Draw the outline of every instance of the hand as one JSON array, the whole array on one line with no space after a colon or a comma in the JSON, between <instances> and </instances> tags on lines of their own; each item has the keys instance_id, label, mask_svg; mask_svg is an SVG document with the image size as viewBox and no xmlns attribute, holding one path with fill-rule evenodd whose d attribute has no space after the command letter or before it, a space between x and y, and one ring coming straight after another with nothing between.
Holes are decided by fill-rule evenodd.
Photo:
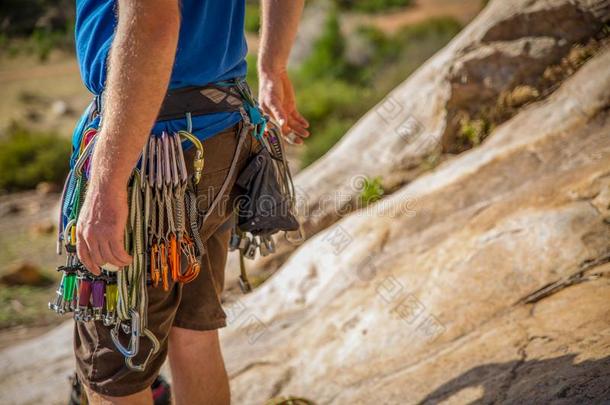
<instances>
[{"instance_id":1,"label":"hand","mask_svg":"<svg viewBox=\"0 0 610 405\"><path fill-rule=\"evenodd\" d=\"M132 260L131 256L127 253L124 247L124 232L128 215L127 196L127 190L105 190L92 182L88 190L84 203L80 212L76 232L77 244L77 255L82 264L92 273L98 276L101 272L100 267L108 263L118 267L122 267L130 264Z\"/></svg>"},{"instance_id":2,"label":"hand","mask_svg":"<svg viewBox=\"0 0 610 405\"><path fill-rule=\"evenodd\" d=\"M290 133L297 135L288 140L297 144L303 144L303 138L309 137L309 133L307 129L309 125L308 121L299 113L297 109L294 91L292 84L285 69L274 71L265 71L259 68L259 102L261 107L264 112L270 115L278 122L282 129L282 133L286 136Z\"/></svg>"}]
</instances>

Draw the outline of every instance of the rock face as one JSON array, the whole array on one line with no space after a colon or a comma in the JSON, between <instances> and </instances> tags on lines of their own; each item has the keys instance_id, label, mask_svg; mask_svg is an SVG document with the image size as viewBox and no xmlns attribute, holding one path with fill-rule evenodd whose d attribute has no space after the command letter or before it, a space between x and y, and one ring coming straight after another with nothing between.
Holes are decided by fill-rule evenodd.
<instances>
[{"instance_id":1,"label":"rock face","mask_svg":"<svg viewBox=\"0 0 610 405\"><path fill-rule=\"evenodd\" d=\"M444 399L452 403L521 403L575 403L610 400L610 230L608 209L610 202L610 50L592 59L547 100L529 106L499 128L481 146L447 162L367 210L355 212L303 244L268 282L229 311L236 318L224 337L225 351L233 378L235 403L254 403L275 394L305 395L321 403L436 403Z\"/></svg>"},{"instance_id":2,"label":"rock face","mask_svg":"<svg viewBox=\"0 0 610 405\"><path fill-rule=\"evenodd\" d=\"M500 122L507 118L495 107L504 95L519 86L530 85L553 87L555 83L544 83L546 69L568 55L573 47L584 43L601 30L610 19L610 3L605 0L515 0L511 1L493 1L447 46L427 62L359 121L324 157L298 174L296 179L305 234L309 237L329 226L353 210L360 190L358 180L363 177L382 177L386 190L393 191L414 179L444 152L452 153L463 149L456 140L460 124L465 119L483 118L486 122L491 110ZM276 256L258 262L257 269L264 269L279 264ZM285 243L279 249L287 255L295 248Z\"/></svg>"},{"instance_id":3,"label":"rock face","mask_svg":"<svg viewBox=\"0 0 610 405\"><path fill-rule=\"evenodd\" d=\"M284 262L279 271L251 294L226 304L229 326L221 333L235 404L260 404L273 395L299 395L321 404L500 403L602 403L610 401L610 89L610 49L602 49L545 98L525 105L493 130L481 145L451 158L409 182L397 181L394 193L369 207L349 213L322 203L325 198L343 190L349 197L357 194L358 175L390 177L402 173L442 144L452 94L451 71L459 68L458 58L472 53L465 46L472 43L517 41L523 35L579 38L584 27L570 18L563 27L572 34L562 33L556 24L536 24L530 19L561 6L568 12L603 22L606 17L602 2L533 1L494 2L459 37L402 85L380 107L383 112L370 112L326 157L298 177L297 184L312 206L324 208L306 224L311 237ZM65 378L72 366L69 324L40 339L0 352L0 403L63 401ZM533 31L512 29L504 22L519 15ZM418 134L408 143L394 124ZM389 108L396 108L393 120L385 121Z\"/></svg>"}]
</instances>

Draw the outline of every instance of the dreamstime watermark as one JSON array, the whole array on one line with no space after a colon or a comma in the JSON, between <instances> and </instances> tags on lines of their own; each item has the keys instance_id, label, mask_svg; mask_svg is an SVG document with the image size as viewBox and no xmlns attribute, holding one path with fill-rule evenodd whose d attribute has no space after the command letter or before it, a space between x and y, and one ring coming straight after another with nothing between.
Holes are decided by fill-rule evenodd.
<instances>
[{"instance_id":1,"label":"dreamstime watermark","mask_svg":"<svg viewBox=\"0 0 610 405\"><path fill-rule=\"evenodd\" d=\"M307 192L299 187L295 187L295 199L289 202L287 198L270 195L261 195L255 199L247 195L234 196L224 195L216 200L212 208L217 215L225 217L228 212L239 212L240 216L248 218L254 216L262 218L271 217L280 217L294 214L301 218L310 219L317 219L326 216L342 218L347 215L384 217L395 218L406 216L411 217L416 215L417 200L413 198L405 198L388 200L380 197L364 205L360 200L360 195L364 189L367 177L363 175L354 175L349 180L349 187L344 191L338 191L324 194L313 201ZM212 187L198 194L196 204L198 212L207 212L215 199L217 190Z\"/></svg>"},{"instance_id":2,"label":"dreamstime watermark","mask_svg":"<svg viewBox=\"0 0 610 405\"><path fill-rule=\"evenodd\" d=\"M417 154L420 151L429 151L433 149L440 143L441 134L428 132L422 121L415 116L410 110L394 96L390 95L381 102L375 110L377 114L386 125L401 139L408 145L414 145L416 150L412 151Z\"/></svg>"},{"instance_id":3,"label":"dreamstime watermark","mask_svg":"<svg viewBox=\"0 0 610 405\"><path fill-rule=\"evenodd\" d=\"M426 338L434 340L444 333L446 329L443 323L433 314L428 311L426 307L413 293L409 292L406 288L394 275L390 274L375 284L375 291L378 298L386 304L390 306L390 314L394 315L408 326ZM365 282L370 282L377 276L378 270L375 264L373 255L369 255L356 266L354 273L358 280Z\"/></svg>"},{"instance_id":4,"label":"dreamstime watermark","mask_svg":"<svg viewBox=\"0 0 610 405\"><path fill-rule=\"evenodd\" d=\"M332 249L334 254L337 255L341 254L345 249L353 240L353 238L345 228L338 224L333 227L330 231L326 233L322 239L322 241L327 242Z\"/></svg>"},{"instance_id":5,"label":"dreamstime watermark","mask_svg":"<svg viewBox=\"0 0 610 405\"><path fill-rule=\"evenodd\" d=\"M415 331L421 334L428 339L435 339L444 333L446 329L437 317L427 311L426 307L414 294L407 291L400 281L391 274L382 280L377 286L376 291L379 297L386 303L391 306L390 313L395 315L407 325L410 327L415 327Z\"/></svg>"},{"instance_id":6,"label":"dreamstime watermark","mask_svg":"<svg viewBox=\"0 0 610 405\"><path fill-rule=\"evenodd\" d=\"M228 326L235 325L238 330L242 331L245 335L249 344L253 345L267 332L268 328L266 324L258 317L254 314L250 312L246 306L241 300L238 299L230 303L225 306L224 309L226 316L226 322Z\"/></svg>"}]
</instances>

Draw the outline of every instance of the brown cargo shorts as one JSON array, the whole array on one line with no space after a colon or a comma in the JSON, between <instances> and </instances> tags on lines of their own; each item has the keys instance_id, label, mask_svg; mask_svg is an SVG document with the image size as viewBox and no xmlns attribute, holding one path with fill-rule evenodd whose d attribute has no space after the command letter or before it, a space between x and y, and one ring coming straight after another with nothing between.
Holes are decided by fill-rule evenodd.
<instances>
[{"instance_id":1,"label":"brown cargo shorts","mask_svg":"<svg viewBox=\"0 0 610 405\"><path fill-rule=\"evenodd\" d=\"M171 283L169 291L149 286L148 327L160 342L161 348L151 359L143 372L131 371L125 365L125 359L115 348L110 335L111 328L104 326L101 321L75 322L74 346L79 379L93 391L103 395L117 397L130 395L146 389L152 384L166 358L168 347L168 338L171 326L200 331L217 329L226 326L226 316L222 308L220 295L223 289L225 268L231 227L232 204L237 196L233 186L237 176L259 144L250 134L244 134L246 138L241 149L236 169L229 180L227 191L209 217L200 232L207 253L202 257L201 272L195 280L187 284ZM218 193L228 174L237 144L237 136L241 123L208 139L203 142L205 163L202 177L197 189L199 209L206 210ZM139 354L134 358L134 364L140 364L148 354L152 345L149 339L141 338ZM194 150L185 152L187 164L192 161Z\"/></svg>"}]
</instances>

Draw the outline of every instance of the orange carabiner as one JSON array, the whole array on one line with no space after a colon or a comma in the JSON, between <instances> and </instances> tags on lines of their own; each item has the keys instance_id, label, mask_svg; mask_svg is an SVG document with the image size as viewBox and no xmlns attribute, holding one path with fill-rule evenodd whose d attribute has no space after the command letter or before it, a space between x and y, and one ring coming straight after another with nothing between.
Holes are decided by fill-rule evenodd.
<instances>
[{"instance_id":1,"label":"orange carabiner","mask_svg":"<svg viewBox=\"0 0 610 405\"><path fill-rule=\"evenodd\" d=\"M182 240L181 247L182 253L184 253L188 261L188 265L184 273L180 275L180 282L187 283L193 281L197 277L200 272L200 264L195 256L193 242L189 237L185 235Z\"/></svg>"},{"instance_id":2,"label":"orange carabiner","mask_svg":"<svg viewBox=\"0 0 610 405\"><path fill-rule=\"evenodd\" d=\"M167 254L165 243L160 243L160 253L161 267L162 283L164 291L169 291L169 270Z\"/></svg>"},{"instance_id":3,"label":"orange carabiner","mask_svg":"<svg viewBox=\"0 0 610 405\"><path fill-rule=\"evenodd\" d=\"M200 264L196 260L191 262L190 262L188 267L184 274L182 275L181 280L184 283L188 283L192 281L199 275L200 271Z\"/></svg>"},{"instance_id":4,"label":"orange carabiner","mask_svg":"<svg viewBox=\"0 0 610 405\"><path fill-rule=\"evenodd\" d=\"M154 287L158 286L160 280L159 259L159 249L158 244L154 243L151 248L151 255L150 266L151 280Z\"/></svg>"},{"instance_id":5,"label":"orange carabiner","mask_svg":"<svg viewBox=\"0 0 610 405\"><path fill-rule=\"evenodd\" d=\"M181 263L181 256L178 247L176 236L172 234L169 240L169 264L173 280L177 282L180 281Z\"/></svg>"}]
</instances>

